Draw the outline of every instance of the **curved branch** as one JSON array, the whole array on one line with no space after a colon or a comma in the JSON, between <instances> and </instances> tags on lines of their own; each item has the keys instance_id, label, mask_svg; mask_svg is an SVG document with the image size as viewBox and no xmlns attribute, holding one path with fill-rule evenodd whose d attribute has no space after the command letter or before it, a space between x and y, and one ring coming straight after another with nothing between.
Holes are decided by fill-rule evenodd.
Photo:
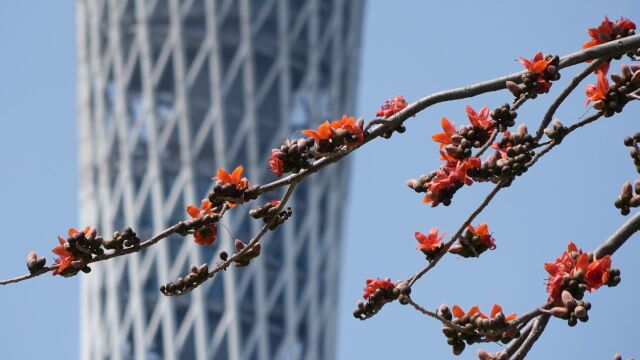
<instances>
[{"instance_id":1,"label":"curved branch","mask_svg":"<svg viewBox=\"0 0 640 360\"><path fill-rule=\"evenodd\" d=\"M530 332L516 352L508 359L513 360L520 360L524 359L532 347L542 334L543 333L550 318L550 315L544 314L536 318L533 322L532 328Z\"/></svg>"},{"instance_id":2,"label":"curved branch","mask_svg":"<svg viewBox=\"0 0 640 360\"><path fill-rule=\"evenodd\" d=\"M636 213L624 223L606 240L596 249L594 251L595 258L600 258L607 255L612 255L634 234L640 230L640 211Z\"/></svg>"},{"instance_id":3,"label":"curved branch","mask_svg":"<svg viewBox=\"0 0 640 360\"><path fill-rule=\"evenodd\" d=\"M506 81L517 81L526 71L516 73L463 87L438 92L424 97L389 118L386 123L382 123L366 134L364 141L357 146L324 157L314 162L309 168L267 184L261 186L256 190L257 196L273 191L281 187L295 183L329 165L338 161L370 141L397 127L414 115L432 105L442 102L464 99L485 93L506 89ZM613 57L640 48L640 35L635 35L576 52L562 57L559 65L560 69L572 66L590 60ZM129 254L152 245L176 232L176 224L136 246L105 255L95 256L87 264ZM56 269L56 264L33 273L0 281L0 285L5 285L22 281L35 277Z\"/></svg>"}]
</instances>

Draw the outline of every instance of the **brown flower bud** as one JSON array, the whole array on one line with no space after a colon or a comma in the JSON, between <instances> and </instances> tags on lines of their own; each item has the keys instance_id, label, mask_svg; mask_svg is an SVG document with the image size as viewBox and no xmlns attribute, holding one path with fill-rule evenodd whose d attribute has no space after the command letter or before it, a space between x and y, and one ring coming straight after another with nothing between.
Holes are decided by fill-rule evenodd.
<instances>
[{"instance_id":1,"label":"brown flower bud","mask_svg":"<svg viewBox=\"0 0 640 360\"><path fill-rule=\"evenodd\" d=\"M567 313L567 312L566 308L562 307L554 307L550 309L549 312L551 315L559 318L563 318Z\"/></svg>"},{"instance_id":2,"label":"brown flower bud","mask_svg":"<svg viewBox=\"0 0 640 360\"><path fill-rule=\"evenodd\" d=\"M610 76L612 80L613 81L617 84L620 84L625 82L625 81L620 75L613 73L615 74L611 74L611 76Z\"/></svg>"},{"instance_id":3,"label":"brown flower bud","mask_svg":"<svg viewBox=\"0 0 640 360\"><path fill-rule=\"evenodd\" d=\"M566 306L568 302L573 301L575 302L575 300L573 296L569 291L565 290L563 290L561 294L561 298L564 305Z\"/></svg>"},{"instance_id":4,"label":"brown flower bud","mask_svg":"<svg viewBox=\"0 0 640 360\"><path fill-rule=\"evenodd\" d=\"M580 319L584 318L587 314L587 310L582 306L576 306L574 312L579 319Z\"/></svg>"},{"instance_id":5,"label":"brown flower bud","mask_svg":"<svg viewBox=\"0 0 640 360\"><path fill-rule=\"evenodd\" d=\"M506 81L506 86L509 91L516 97L520 97L521 93L522 95L522 90L515 82L511 81Z\"/></svg>"},{"instance_id":6,"label":"brown flower bud","mask_svg":"<svg viewBox=\"0 0 640 360\"><path fill-rule=\"evenodd\" d=\"M632 191L632 187L630 183L628 181L623 184L620 197L625 203L630 201L633 195Z\"/></svg>"}]
</instances>

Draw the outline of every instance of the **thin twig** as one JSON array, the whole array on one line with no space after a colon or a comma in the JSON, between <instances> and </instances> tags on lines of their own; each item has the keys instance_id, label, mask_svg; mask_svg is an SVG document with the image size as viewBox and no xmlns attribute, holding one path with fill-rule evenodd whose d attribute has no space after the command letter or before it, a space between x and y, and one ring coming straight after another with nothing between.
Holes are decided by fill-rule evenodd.
<instances>
[{"instance_id":1,"label":"thin twig","mask_svg":"<svg viewBox=\"0 0 640 360\"><path fill-rule=\"evenodd\" d=\"M564 101L586 77L592 73L602 62L606 60L605 58L601 58L592 62L570 81L570 82L556 98L551 104L546 112L534 138L536 141L541 139L544 133L544 131L551 122L554 115L557 110Z\"/></svg>"},{"instance_id":2,"label":"thin twig","mask_svg":"<svg viewBox=\"0 0 640 360\"><path fill-rule=\"evenodd\" d=\"M408 285L411 286L427 272L436 265L462 233L467 226L478 216L491 201L503 186L502 183L498 183L482 202L467 218L448 242L444 244L438 255L425 267L412 276L408 281Z\"/></svg>"},{"instance_id":3,"label":"thin twig","mask_svg":"<svg viewBox=\"0 0 640 360\"><path fill-rule=\"evenodd\" d=\"M421 306L414 301L411 297L407 296L408 300L408 303L420 312L437 320L441 322L445 325L459 332L470 332L462 327L458 325L454 324L450 321L439 315L435 312L429 310ZM475 333L473 330L471 333Z\"/></svg>"}]
</instances>

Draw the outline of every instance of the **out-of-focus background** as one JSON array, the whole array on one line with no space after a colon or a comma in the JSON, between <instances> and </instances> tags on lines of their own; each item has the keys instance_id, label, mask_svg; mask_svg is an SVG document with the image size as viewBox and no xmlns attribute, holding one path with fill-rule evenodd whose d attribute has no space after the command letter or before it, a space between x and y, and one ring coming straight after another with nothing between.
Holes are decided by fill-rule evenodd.
<instances>
[{"instance_id":1,"label":"out-of-focus background","mask_svg":"<svg viewBox=\"0 0 640 360\"><path fill-rule=\"evenodd\" d=\"M470 261L449 256L413 288L412 297L425 307L436 308L440 303L459 304L465 309L477 304L487 311L496 301L508 312L524 313L546 300L544 262L555 259L571 239L584 249L592 249L625 220L612 205L622 183L637 176L622 140L624 136L637 132L638 104L631 104L619 115L580 130L494 200L477 221L489 223L498 248ZM56 244L55 236L78 224L78 159L75 10L73 2L20 1L0 3L0 168L0 221L3 249L0 253L0 277L22 274L27 253L33 249L51 259L50 249ZM414 231L428 231L433 225L450 234L485 195L491 185L475 184L458 192L451 207L428 208L403 182L438 167L437 145L431 141L431 134L440 131L439 120L443 115L459 124L466 123L464 104L494 107L511 99L509 93L503 92L435 106L407 122L408 131L389 140L377 140L356 153L351 160L339 293L337 344L337 359L384 358L449 358L451 353L437 323L406 307L393 303L371 320L360 322L350 315L368 277L405 278L424 265L424 257L415 250ZM607 14L612 20L623 16L639 22L640 6L634 1L540 1L532 3L454 1L434 3L421 1L390 2L375 0L365 2L356 115L371 118L385 99L401 93L409 102L433 92L484 80L521 70L517 56L531 57L538 51L563 55L577 50L588 38L586 28L597 26ZM44 277L0 289L2 358L74 359L80 357L80 280ZM553 321L531 353L531 358L575 358L608 359L615 352L638 357L635 334L637 283L640 273L634 254L640 249L633 239L613 258L613 265L622 269L622 284L586 296L593 305L588 323L569 328L563 321ZM573 67L547 94L525 104L516 119L534 129L549 102L579 67ZM585 114L584 91L576 91L557 112L557 118L567 125ZM475 346L467 349L460 358L475 359ZM482 346L495 351L495 344Z\"/></svg>"}]
</instances>

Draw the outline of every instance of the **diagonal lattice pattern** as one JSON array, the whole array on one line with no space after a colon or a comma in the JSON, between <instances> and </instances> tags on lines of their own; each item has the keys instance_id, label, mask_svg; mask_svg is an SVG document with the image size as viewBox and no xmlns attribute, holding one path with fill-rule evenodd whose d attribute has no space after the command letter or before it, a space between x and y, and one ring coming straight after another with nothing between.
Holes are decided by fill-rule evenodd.
<instances>
[{"instance_id":1,"label":"diagonal lattice pattern","mask_svg":"<svg viewBox=\"0 0 640 360\"><path fill-rule=\"evenodd\" d=\"M232 168L242 162L251 181L263 183L274 179L265 166L270 150L298 130L353 110L364 0L76 0L79 104L81 222L94 225L105 235L131 224L142 239L185 217L185 204L197 204L209 189L216 167ZM216 261L218 250L230 250L233 238L248 239L261 225L249 219L246 206L231 211L220 229L222 234L213 248L197 247L190 238L173 237L143 252L98 265L82 282L82 359L326 359L334 357L335 326L342 218L348 166L340 163L309 179L297 189L292 200L295 216L265 240L263 254L247 268L224 272L187 296L166 299L158 291L160 284L187 273L190 265Z\"/></svg>"}]
</instances>

